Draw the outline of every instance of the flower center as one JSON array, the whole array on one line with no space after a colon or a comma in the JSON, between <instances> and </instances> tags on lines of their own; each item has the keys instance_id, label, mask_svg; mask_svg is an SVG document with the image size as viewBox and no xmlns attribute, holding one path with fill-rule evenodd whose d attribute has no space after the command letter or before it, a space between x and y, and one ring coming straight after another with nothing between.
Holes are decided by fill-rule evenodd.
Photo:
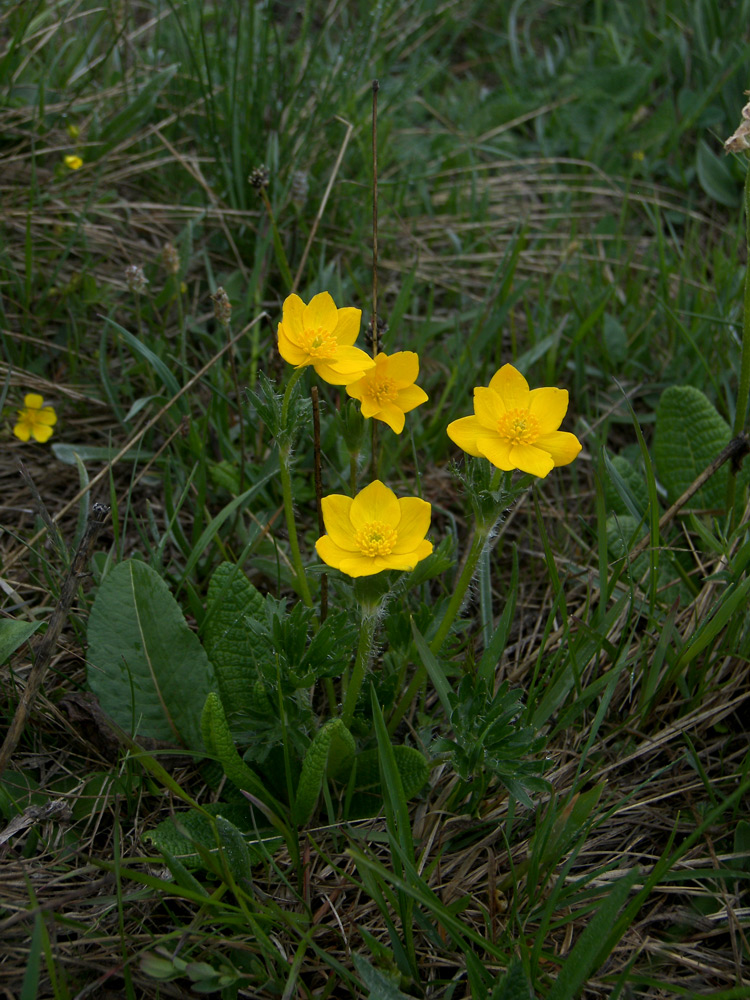
<instances>
[{"instance_id":1,"label":"flower center","mask_svg":"<svg viewBox=\"0 0 750 1000\"><path fill-rule=\"evenodd\" d=\"M355 537L355 542L363 554L370 557L387 556L391 553L397 541L397 530L391 526L379 521L373 521L357 531Z\"/></svg>"},{"instance_id":2,"label":"flower center","mask_svg":"<svg viewBox=\"0 0 750 1000\"><path fill-rule=\"evenodd\" d=\"M367 395L376 403L382 407L383 403L392 399L396 393L394 380L386 376L371 378L367 387Z\"/></svg>"},{"instance_id":3,"label":"flower center","mask_svg":"<svg viewBox=\"0 0 750 1000\"><path fill-rule=\"evenodd\" d=\"M301 340L303 349L312 357L320 359L331 359L335 357L339 345L334 336L332 331L322 328L318 328L313 330L308 329L304 331Z\"/></svg>"},{"instance_id":4,"label":"flower center","mask_svg":"<svg viewBox=\"0 0 750 1000\"><path fill-rule=\"evenodd\" d=\"M506 412L498 421L497 427L499 435L514 445L525 445L532 444L539 436L539 424L537 420L527 409L516 409Z\"/></svg>"}]
</instances>

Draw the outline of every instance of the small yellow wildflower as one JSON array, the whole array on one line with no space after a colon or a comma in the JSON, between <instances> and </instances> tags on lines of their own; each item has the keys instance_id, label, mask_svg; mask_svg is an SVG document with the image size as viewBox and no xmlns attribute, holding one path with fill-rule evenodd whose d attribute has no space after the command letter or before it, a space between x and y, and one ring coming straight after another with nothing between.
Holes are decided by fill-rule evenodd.
<instances>
[{"instance_id":1,"label":"small yellow wildflower","mask_svg":"<svg viewBox=\"0 0 750 1000\"><path fill-rule=\"evenodd\" d=\"M53 432L53 427L57 421L57 416L51 404L43 405L43 398L40 394L31 393L24 396L24 409L18 411L19 419L13 429L14 435L23 442L28 442L31 438L40 443L46 442L51 436Z\"/></svg>"},{"instance_id":2,"label":"small yellow wildflower","mask_svg":"<svg viewBox=\"0 0 750 1000\"><path fill-rule=\"evenodd\" d=\"M316 549L321 559L330 566L352 577L360 577L376 574L384 570L411 570L432 551L433 545L425 537L430 525L431 505L417 497L397 498L393 492L377 479L362 490L355 498L335 494L322 498L323 519L327 533L316 541Z\"/></svg>"},{"instance_id":3,"label":"small yellow wildflower","mask_svg":"<svg viewBox=\"0 0 750 1000\"><path fill-rule=\"evenodd\" d=\"M282 320L278 327L278 349L284 360L298 368L311 365L323 380L334 385L346 385L361 378L375 363L365 352L353 346L358 335L361 321L361 310L353 307L337 308L329 292L316 294L307 306L297 294L289 295L284 303Z\"/></svg>"},{"instance_id":4,"label":"small yellow wildflower","mask_svg":"<svg viewBox=\"0 0 750 1000\"><path fill-rule=\"evenodd\" d=\"M80 169L83 165L83 160L80 156L72 154L64 156L64 162L66 167L73 171Z\"/></svg>"},{"instance_id":5,"label":"small yellow wildflower","mask_svg":"<svg viewBox=\"0 0 750 1000\"><path fill-rule=\"evenodd\" d=\"M389 356L382 352L375 357L375 368L370 370L359 380L346 386L347 394L361 401L362 416L380 420L388 424L395 433L401 433L405 424L405 414L425 402L429 396L415 383L419 372L419 362L417 353L406 351Z\"/></svg>"},{"instance_id":6,"label":"small yellow wildflower","mask_svg":"<svg viewBox=\"0 0 750 1000\"><path fill-rule=\"evenodd\" d=\"M80 128L73 123L68 123L66 126L66 130L71 139L75 140L79 138L80 134Z\"/></svg>"},{"instance_id":7,"label":"small yellow wildflower","mask_svg":"<svg viewBox=\"0 0 750 1000\"><path fill-rule=\"evenodd\" d=\"M447 427L448 436L468 454L487 458L494 466L505 471L517 469L535 476L544 477L556 466L566 465L573 461L582 448L574 434L557 430L568 408L568 391L552 387L546 387L530 390L526 379L511 364L505 364L493 377L488 387L474 388L474 415L458 419Z\"/></svg>"}]
</instances>

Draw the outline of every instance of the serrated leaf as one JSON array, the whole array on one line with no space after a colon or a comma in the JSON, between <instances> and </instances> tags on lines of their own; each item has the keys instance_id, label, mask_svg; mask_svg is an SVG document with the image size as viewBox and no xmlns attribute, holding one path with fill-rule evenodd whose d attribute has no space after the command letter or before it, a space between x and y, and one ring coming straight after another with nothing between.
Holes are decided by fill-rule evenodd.
<instances>
[{"instance_id":1,"label":"serrated leaf","mask_svg":"<svg viewBox=\"0 0 750 1000\"><path fill-rule=\"evenodd\" d=\"M354 953L352 957L358 973L369 992L368 1000L410 1000L407 996L399 990L393 980L371 965L369 961L364 957Z\"/></svg>"},{"instance_id":2,"label":"serrated leaf","mask_svg":"<svg viewBox=\"0 0 750 1000\"><path fill-rule=\"evenodd\" d=\"M179 606L158 573L145 563L129 559L115 567L104 580L93 604L88 625L88 681L106 713L128 733L181 743L189 748L204 751L200 729L201 711L209 692L217 687L212 666L196 635L189 628Z\"/></svg>"},{"instance_id":3,"label":"serrated leaf","mask_svg":"<svg viewBox=\"0 0 750 1000\"><path fill-rule=\"evenodd\" d=\"M347 749L352 756L356 750L353 737L341 719L332 719L321 727L306 752L295 798L293 812L294 822L301 826L308 822L314 811L328 767L329 757L333 753L340 769Z\"/></svg>"},{"instance_id":4,"label":"serrated leaf","mask_svg":"<svg viewBox=\"0 0 750 1000\"><path fill-rule=\"evenodd\" d=\"M648 508L648 488L643 476L635 468L628 459L621 455L609 456L605 451L604 455L605 465L609 474L605 480L604 484L607 507L614 513L620 515L628 515L640 519Z\"/></svg>"},{"instance_id":5,"label":"serrated leaf","mask_svg":"<svg viewBox=\"0 0 750 1000\"><path fill-rule=\"evenodd\" d=\"M9 619L0 619L0 664L4 663L11 655L17 649L34 634L43 622L26 622Z\"/></svg>"},{"instance_id":6,"label":"serrated leaf","mask_svg":"<svg viewBox=\"0 0 750 1000\"><path fill-rule=\"evenodd\" d=\"M653 450L658 475L666 488L670 502L674 502L729 442L731 434L729 426L706 396L697 388L690 386L672 386L665 390L661 397L657 408ZM695 494L690 506L723 509L726 497L727 469L725 465Z\"/></svg>"},{"instance_id":7,"label":"serrated leaf","mask_svg":"<svg viewBox=\"0 0 750 1000\"><path fill-rule=\"evenodd\" d=\"M511 963L505 975L495 988L490 1000L532 1000L533 994L530 984L519 960L515 958Z\"/></svg>"},{"instance_id":8,"label":"serrated leaf","mask_svg":"<svg viewBox=\"0 0 750 1000\"><path fill-rule=\"evenodd\" d=\"M262 613L264 602L262 595L249 581L240 567L225 561L214 572L209 583L207 610L203 635L205 648L213 665L222 702L226 712L248 711L257 699L253 688L257 675L252 669L253 658L251 636L247 626L247 620Z\"/></svg>"}]
</instances>

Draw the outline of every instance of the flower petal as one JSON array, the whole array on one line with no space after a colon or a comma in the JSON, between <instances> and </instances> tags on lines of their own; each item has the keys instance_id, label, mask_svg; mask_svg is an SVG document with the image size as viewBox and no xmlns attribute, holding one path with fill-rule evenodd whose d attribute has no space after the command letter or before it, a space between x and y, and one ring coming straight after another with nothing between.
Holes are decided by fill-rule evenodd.
<instances>
[{"instance_id":1,"label":"flower petal","mask_svg":"<svg viewBox=\"0 0 750 1000\"><path fill-rule=\"evenodd\" d=\"M385 560L381 557L370 557L363 554L352 556L347 556L337 568L348 575L354 577L358 577L376 574L388 568Z\"/></svg>"},{"instance_id":2,"label":"flower petal","mask_svg":"<svg viewBox=\"0 0 750 1000\"><path fill-rule=\"evenodd\" d=\"M398 540L393 550L393 554L401 554L415 550L424 539L431 523L431 504L417 497L407 497L398 499L401 514L398 526Z\"/></svg>"},{"instance_id":3,"label":"flower petal","mask_svg":"<svg viewBox=\"0 0 750 1000\"><path fill-rule=\"evenodd\" d=\"M463 450L473 456L479 457L481 453L477 447L477 436L484 431L475 415L460 418L450 423L446 430L449 438Z\"/></svg>"},{"instance_id":4,"label":"flower petal","mask_svg":"<svg viewBox=\"0 0 750 1000\"><path fill-rule=\"evenodd\" d=\"M379 521L397 528L401 514L398 501L394 493L379 480L375 480L361 491L353 500L349 516L353 527L357 530L365 527L373 521Z\"/></svg>"},{"instance_id":5,"label":"flower petal","mask_svg":"<svg viewBox=\"0 0 750 1000\"><path fill-rule=\"evenodd\" d=\"M302 315L303 328L307 331L320 329L332 332L336 329L338 322L338 312L333 299L328 292L321 292L313 297L303 310Z\"/></svg>"},{"instance_id":6,"label":"flower petal","mask_svg":"<svg viewBox=\"0 0 750 1000\"><path fill-rule=\"evenodd\" d=\"M40 394L30 393L24 396L24 406L29 409L41 409L43 402L43 398Z\"/></svg>"},{"instance_id":7,"label":"flower petal","mask_svg":"<svg viewBox=\"0 0 750 1000\"><path fill-rule=\"evenodd\" d=\"M310 363L310 357L308 352L299 347L288 335L287 328L283 323L279 323L277 332L279 353L284 360L295 366L299 366Z\"/></svg>"},{"instance_id":8,"label":"flower petal","mask_svg":"<svg viewBox=\"0 0 750 1000\"><path fill-rule=\"evenodd\" d=\"M405 425L404 411L396 404L388 400L386 400L374 416L378 419L386 423L396 434L400 434L403 430ZM363 416L366 416L364 403L362 409Z\"/></svg>"},{"instance_id":9,"label":"flower petal","mask_svg":"<svg viewBox=\"0 0 750 1000\"><path fill-rule=\"evenodd\" d=\"M480 430L477 441L478 454L488 459L495 467L505 471L510 471L517 467L510 458L511 443L507 438L501 438L499 434Z\"/></svg>"},{"instance_id":10,"label":"flower petal","mask_svg":"<svg viewBox=\"0 0 750 1000\"><path fill-rule=\"evenodd\" d=\"M32 432L35 440L40 443L44 443L52 436L53 430L52 426L39 425L38 424L34 427Z\"/></svg>"},{"instance_id":11,"label":"flower petal","mask_svg":"<svg viewBox=\"0 0 750 1000\"><path fill-rule=\"evenodd\" d=\"M488 430L496 431L499 419L505 414L505 402L493 389L478 386L474 391L474 408L476 417L481 425Z\"/></svg>"},{"instance_id":12,"label":"flower petal","mask_svg":"<svg viewBox=\"0 0 750 1000\"><path fill-rule=\"evenodd\" d=\"M425 402L428 401L428 395L422 388L416 385L410 385L398 390L396 398L396 403L404 413L408 412Z\"/></svg>"},{"instance_id":13,"label":"flower petal","mask_svg":"<svg viewBox=\"0 0 750 1000\"><path fill-rule=\"evenodd\" d=\"M336 569L340 569L343 562L352 558L352 553L337 546L332 540L329 535L324 535L317 540L315 544L316 550L321 560L330 566Z\"/></svg>"},{"instance_id":14,"label":"flower petal","mask_svg":"<svg viewBox=\"0 0 750 1000\"><path fill-rule=\"evenodd\" d=\"M550 453L533 445L513 445L510 450L510 460L515 468L541 478L545 477L551 471L555 464Z\"/></svg>"},{"instance_id":15,"label":"flower petal","mask_svg":"<svg viewBox=\"0 0 750 1000\"><path fill-rule=\"evenodd\" d=\"M501 397L507 410L528 408L529 385L523 375L510 364L506 364L498 370L489 383L489 387Z\"/></svg>"},{"instance_id":16,"label":"flower petal","mask_svg":"<svg viewBox=\"0 0 750 1000\"><path fill-rule=\"evenodd\" d=\"M556 431L539 437L535 443L536 447L543 450L551 455L555 466L562 466L571 463L581 451L582 445L573 433Z\"/></svg>"},{"instance_id":17,"label":"flower petal","mask_svg":"<svg viewBox=\"0 0 750 1000\"><path fill-rule=\"evenodd\" d=\"M291 294L285 300L282 307L282 323L279 325L284 327L284 333L291 341L299 346L299 340L304 331L303 316L305 305L302 299L297 294Z\"/></svg>"},{"instance_id":18,"label":"flower petal","mask_svg":"<svg viewBox=\"0 0 750 1000\"><path fill-rule=\"evenodd\" d=\"M321 504L325 528L327 533L336 545L349 552L358 551L358 547L354 539L355 530L352 525L350 518L350 512L353 501L349 496L334 494L322 498Z\"/></svg>"},{"instance_id":19,"label":"flower petal","mask_svg":"<svg viewBox=\"0 0 750 1000\"><path fill-rule=\"evenodd\" d=\"M34 414L35 422L39 424L52 426L56 424L57 420L57 415L52 406L47 405Z\"/></svg>"},{"instance_id":20,"label":"flower petal","mask_svg":"<svg viewBox=\"0 0 750 1000\"><path fill-rule=\"evenodd\" d=\"M16 437L23 442L28 442L31 435L31 427L28 421L27 422L24 418L14 425L13 432Z\"/></svg>"},{"instance_id":21,"label":"flower petal","mask_svg":"<svg viewBox=\"0 0 750 1000\"><path fill-rule=\"evenodd\" d=\"M567 411L568 405L568 390L551 387L544 387L531 390L530 395L529 409L538 421L540 434L546 434L557 431Z\"/></svg>"},{"instance_id":22,"label":"flower petal","mask_svg":"<svg viewBox=\"0 0 750 1000\"><path fill-rule=\"evenodd\" d=\"M401 351L387 357L387 365L388 375L398 383L400 383L399 388L410 385L415 382L419 374L419 360L418 356L415 352L407 351Z\"/></svg>"},{"instance_id":23,"label":"flower petal","mask_svg":"<svg viewBox=\"0 0 750 1000\"><path fill-rule=\"evenodd\" d=\"M337 321L334 332L335 339L343 346L349 346L353 345L359 335L361 324L361 310L353 307L344 307L338 309Z\"/></svg>"},{"instance_id":24,"label":"flower petal","mask_svg":"<svg viewBox=\"0 0 750 1000\"><path fill-rule=\"evenodd\" d=\"M333 367L338 371L342 373L361 372L365 373L376 366L374 360L365 352L358 348L350 346L342 346L337 349L335 357L330 362Z\"/></svg>"}]
</instances>

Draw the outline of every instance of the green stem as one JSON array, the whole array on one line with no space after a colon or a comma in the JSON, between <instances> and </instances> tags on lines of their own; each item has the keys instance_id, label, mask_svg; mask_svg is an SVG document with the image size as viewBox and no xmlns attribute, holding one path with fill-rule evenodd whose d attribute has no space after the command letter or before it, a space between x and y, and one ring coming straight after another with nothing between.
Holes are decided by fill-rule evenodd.
<instances>
[{"instance_id":1,"label":"green stem","mask_svg":"<svg viewBox=\"0 0 750 1000\"><path fill-rule=\"evenodd\" d=\"M743 335L741 353L740 371L733 434L736 437L744 431L747 418L748 400L750 393L750 162L746 174L744 192L744 205L748 259L745 276L743 310ZM736 518L735 509L735 497L737 469L733 463L729 471L727 491L727 508L734 524Z\"/></svg>"},{"instance_id":2,"label":"green stem","mask_svg":"<svg viewBox=\"0 0 750 1000\"><path fill-rule=\"evenodd\" d=\"M281 435L283 439L279 443L280 474L286 523L294 569L296 574L299 593L306 606L312 607L312 598L301 557L294 514L291 479L291 445L287 439L288 421L288 414L292 388L304 373L304 367L294 371L287 385L282 406L281 425Z\"/></svg>"},{"instance_id":3,"label":"green stem","mask_svg":"<svg viewBox=\"0 0 750 1000\"><path fill-rule=\"evenodd\" d=\"M371 652L378 615L378 605L374 607L363 607L359 641L354 667L346 687L342 717L345 726L349 728L352 722L358 698L364 679Z\"/></svg>"}]
</instances>

